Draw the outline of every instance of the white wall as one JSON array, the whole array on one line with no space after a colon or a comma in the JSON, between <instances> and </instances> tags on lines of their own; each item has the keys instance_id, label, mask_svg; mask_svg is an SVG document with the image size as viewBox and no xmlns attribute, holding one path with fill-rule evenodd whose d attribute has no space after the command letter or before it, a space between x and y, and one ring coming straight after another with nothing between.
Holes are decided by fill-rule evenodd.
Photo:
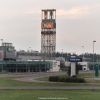
<instances>
[{"instance_id":1,"label":"white wall","mask_svg":"<svg viewBox=\"0 0 100 100\"><path fill-rule=\"evenodd\" d=\"M71 62L71 76L76 76L76 63L75 62Z\"/></svg>"},{"instance_id":2,"label":"white wall","mask_svg":"<svg viewBox=\"0 0 100 100\"><path fill-rule=\"evenodd\" d=\"M65 61L65 66L67 67L71 66L71 62Z\"/></svg>"},{"instance_id":3,"label":"white wall","mask_svg":"<svg viewBox=\"0 0 100 100\"><path fill-rule=\"evenodd\" d=\"M56 72L60 71L60 61L53 60L51 61L52 63L52 69L51 67L50 72Z\"/></svg>"}]
</instances>

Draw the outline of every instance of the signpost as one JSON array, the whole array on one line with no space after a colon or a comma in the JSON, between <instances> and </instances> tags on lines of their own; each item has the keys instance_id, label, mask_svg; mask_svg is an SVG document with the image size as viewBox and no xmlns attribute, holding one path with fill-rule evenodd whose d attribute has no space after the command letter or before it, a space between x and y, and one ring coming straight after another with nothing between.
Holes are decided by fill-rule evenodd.
<instances>
[{"instance_id":1,"label":"signpost","mask_svg":"<svg viewBox=\"0 0 100 100\"><path fill-rule=\"evenodd\" d=\"M76 76L77 74L77 67L76 69L77 65L77 62L82 62L82 58L81 58L77 56L71 56L69 59L70 63L71 61L71 67L70 74L71 78L72 76Z\"/></svg>"}]
</instances>

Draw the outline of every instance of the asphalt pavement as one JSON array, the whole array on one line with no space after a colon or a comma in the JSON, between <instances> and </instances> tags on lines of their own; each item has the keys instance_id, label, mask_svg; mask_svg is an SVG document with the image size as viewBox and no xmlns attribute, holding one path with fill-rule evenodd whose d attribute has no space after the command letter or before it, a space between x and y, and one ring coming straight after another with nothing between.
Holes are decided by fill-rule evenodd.
<instances>
[{"instance_id":1,"label":"asphalt pavement","mask_svg":"<svg viewBox=\"0 0 100 100\"><path fill-rule=\"evenodd\" d=\"M11 87L0 87L0 90L100 90L100 86L13 86L15 87L11 86L13 87L9 86Z\"/></svg>"}]
</instances>

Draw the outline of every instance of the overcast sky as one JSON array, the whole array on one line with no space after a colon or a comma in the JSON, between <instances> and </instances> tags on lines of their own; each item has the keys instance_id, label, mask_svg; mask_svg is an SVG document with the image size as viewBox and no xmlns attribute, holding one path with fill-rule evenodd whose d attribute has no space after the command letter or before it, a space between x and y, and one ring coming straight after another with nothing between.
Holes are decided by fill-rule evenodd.
<instances>
[{"instance_id":1,"label":"overcast sky","mask_svg":"<svg viewBox=\"0 0 100 100\"><path fill-rule=\"evenodd\" d=\"M25 50L29 49L38 50L40 51L41 47L41 9L51 9L53 8L57 10L57 34L56 32L57 39L56 41L57 45L56 49L61 52L63 48L63 52L79 53L86 52L92 52L93 50L93 40L96 40L95 47L95 51L96 53L100 53L100 0L0 0L0 39L4 39L4 42L12 42L16 49L19 50L23 49ZM84 48L82 47L83 45L84 47ZM1 40L0 42L1 44Z\"/></svg>"}]
</instances>

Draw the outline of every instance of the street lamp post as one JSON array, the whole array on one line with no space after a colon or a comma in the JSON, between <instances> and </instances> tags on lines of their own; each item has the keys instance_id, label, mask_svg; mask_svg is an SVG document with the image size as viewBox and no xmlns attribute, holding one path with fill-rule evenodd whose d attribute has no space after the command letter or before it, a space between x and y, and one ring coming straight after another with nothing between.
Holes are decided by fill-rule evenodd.
<instances>
[{"instance_id":1,"label":"street lamp post","mask_svg":"<svg viewBox=\"0 0 100 100\"><path fill-rule=\"evenodd\" d=\"M62 50L62 58L63 56L63 48Z\"/></svg>"},{"instance_id":2,"label":"street lamp post","mask_svg":"<svg viewBox=\"0 0 100 100\"><path fill-rule=\"evenodd\" d=\"M94 65L94 46L96 41L94 39L93 44L93 71L95 66Z\"/></svg>"},{"instance_id":3,"label":"street lamp post","mask_svg":"<svg viewBox=\"0 0 100 100\"><path fill-rule=\"evenodd\" d=\"M0 39L1 41L1 45L3 45L3 39Z\"/></svg>"},{"instance_id":4,"label":"street lamp post","mask_svg":"<svg viewBox=\"0 0 100 100\"><path fill-rule=\"evenodd\" d=\"M83 52L82 59L84 62L84 57L85 53L84 46L82 46Z\"/></svg>"}]
</instances>

